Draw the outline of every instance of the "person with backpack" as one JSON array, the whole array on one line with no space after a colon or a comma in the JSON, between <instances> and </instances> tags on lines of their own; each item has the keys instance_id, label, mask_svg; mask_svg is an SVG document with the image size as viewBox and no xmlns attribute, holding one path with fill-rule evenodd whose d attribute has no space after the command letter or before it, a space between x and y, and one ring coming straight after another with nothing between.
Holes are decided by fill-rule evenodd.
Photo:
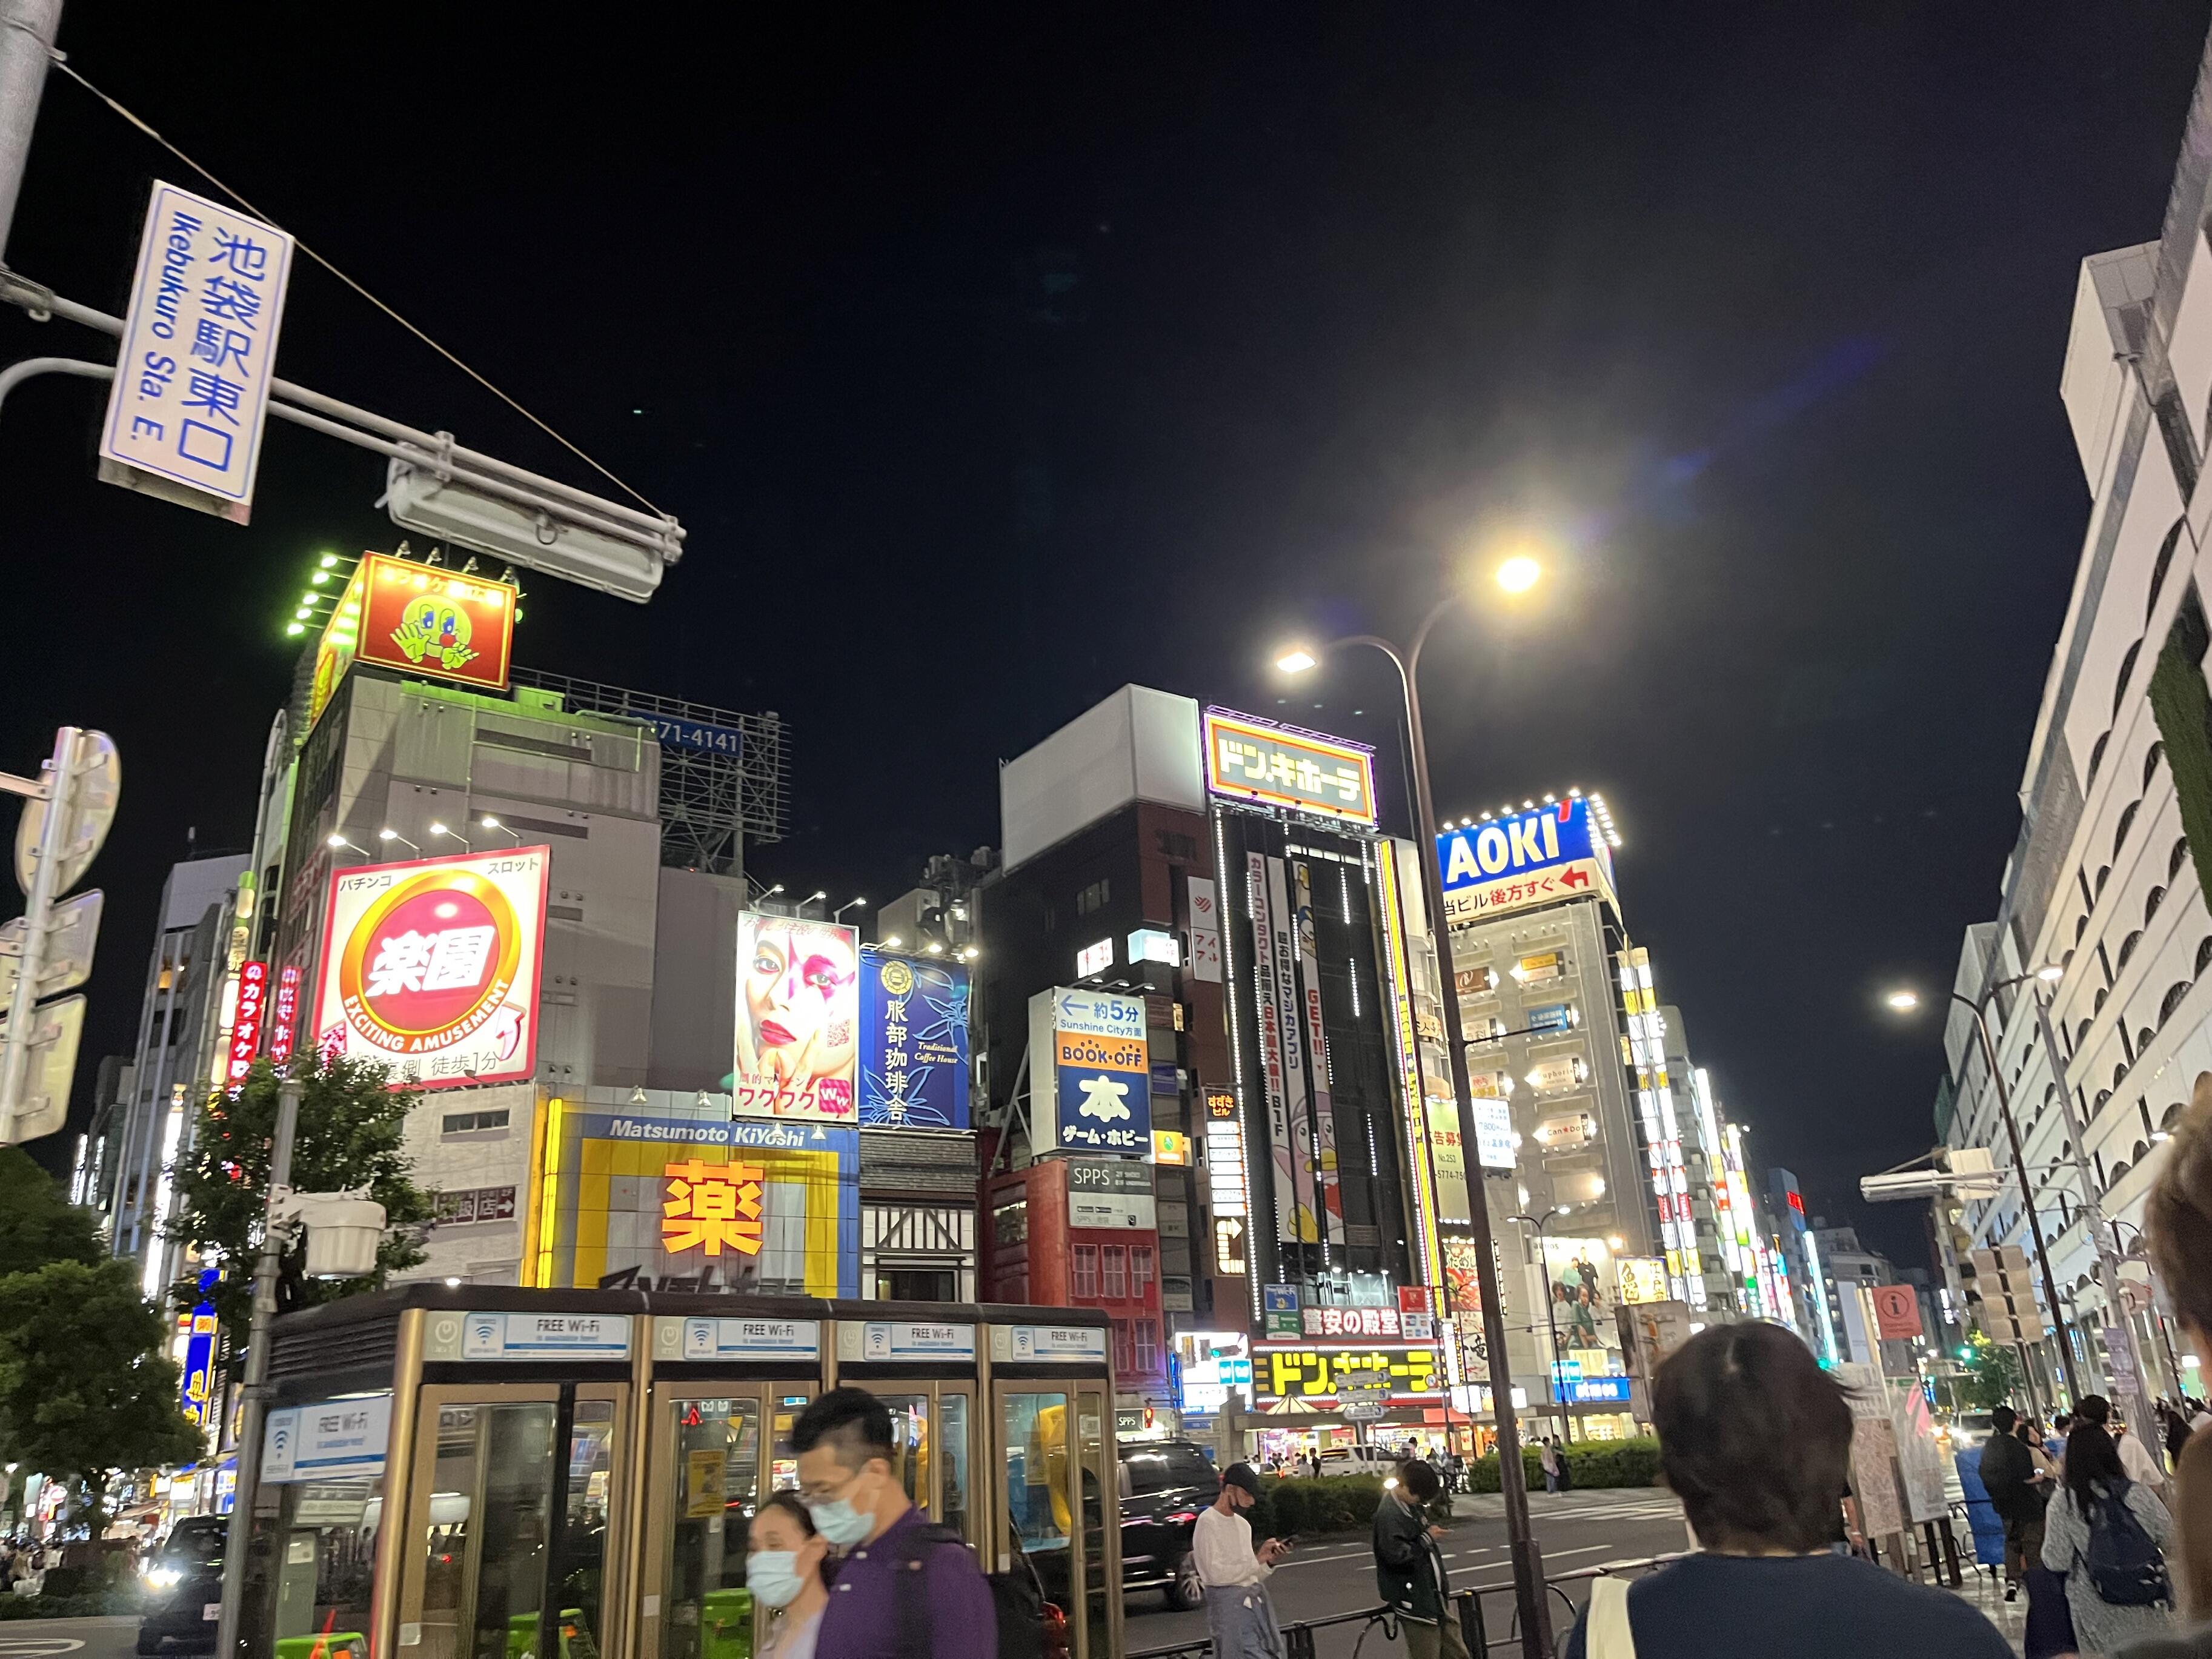
<instances>
[{"instance_id":1,"label":"person with backpack","mask_svg":"<svg viewBox=\"0 0 2212 1659\"><path fill-rule=\"evenodd\" d=\"M2153 1491L2127 1477L2112 1437L2103 1425L2084 1416L2077 1420L2069 1438L2063 1492L2046 1508L2042 1559L2047 1569L2065 1575L2068 1602L2080 1646L2085 1653L2107 1655L2122 1643L2167 1632L2172 1625L2172 1595L2163 1553L2172 1534L2171 1516Z\"/></svg>"},{"instance_id":2,"label":"person with backpack","mask_svg":"<svg viewBox=\"0 0 2212 1659\"><path fill-rule=\"evenodd\" d=\"M815 1651L822 1659L1031 1659L1042 1651L1041 1627L1002 1629L993 1587L958 1534L933 1523L909 1500L898 1476L890 1409L866 1389L842 1387L823 1395L803 1411L791 1431L801 1499L817 1532L845 1553L817 1630Z\"/></svg>"}]
</instances>

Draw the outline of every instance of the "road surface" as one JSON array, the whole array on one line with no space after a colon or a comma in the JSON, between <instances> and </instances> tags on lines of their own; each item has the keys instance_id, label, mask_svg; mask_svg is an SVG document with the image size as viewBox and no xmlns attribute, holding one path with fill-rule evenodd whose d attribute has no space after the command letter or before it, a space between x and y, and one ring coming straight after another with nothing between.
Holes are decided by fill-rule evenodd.
<instances>
[{"instance_id":1,"label":"road surface","mask_svg":"<svg viewBox=\"0 0 2212 1659\"><path fill-rule=\"evenodd\" d=\"M1530 1495L1530 1505L1548 1577L1613 1562L1680 1552L1688 1547L1680 1506L1670 1494L1656 1488ZM1373 1607L1379 1600L1369 1538L1362 1533L1321 1538L1302 1546L1279 1566L1269 1583L1279 1617L1285 1625ZM1486 1495L1455 1498L1457 1516L1442 1547L1455 1589L1511 1584L1500 1498ZM1206 1637L1204 1612L1170 1613L1158 1590L1135 1593L1127 1603L1126 1644L1133 1655ZM1347 1659L1362 1627L1356 1622L1316 1633L1318 1659ZM1493 1641L1506 1635L1512 1606L1510 1593L1484 1598ZM1378 1631L1367 1638L1361 1659L1402 1653L1402 1644L1385 1644ZM1569 1615L1554 1596L1554 1621L1563 1626ZM1574 1585L1569 1592L1578 1606L1584 1591Z\"/></svg>"},{"instance_id":2,"label":"road surface","mask_svg":"<svg viewBox=\"0 0 2212 1659\"><path fill-rule=\"evenodd\" d=\"M13 1620L0 1622L0 1659L132 1659L140 1620L136 1616L45 1620Z\"/></svg>"}]
</instances>

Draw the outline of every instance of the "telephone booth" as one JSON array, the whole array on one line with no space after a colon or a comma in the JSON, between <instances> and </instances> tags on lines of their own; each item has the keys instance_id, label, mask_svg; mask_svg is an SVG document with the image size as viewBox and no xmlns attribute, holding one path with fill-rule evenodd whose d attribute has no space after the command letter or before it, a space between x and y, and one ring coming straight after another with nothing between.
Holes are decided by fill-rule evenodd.
<instances>
[{"instance_id":1,"label":"telephone booth","mask_svg":"<svg viewBox=\"0 0 2212 1659\"><path fill-rule=\"evenodd\" d=\"M766 1617L745 1585L746 1529L761 1499L797 1480L791 1433L799 1413L827 1388L866 1387L891 1408L896 1473L914 1504L967 1540L988 1572L1030 1572L1069 1616L1073 1659L1109 1659L1121 1650L1117 1485L1106 1320L1093 1310L412 1284L280 1319L241 1630L251 1651L301 1659L751 1659Z\"/></svg>"}]
</instances>

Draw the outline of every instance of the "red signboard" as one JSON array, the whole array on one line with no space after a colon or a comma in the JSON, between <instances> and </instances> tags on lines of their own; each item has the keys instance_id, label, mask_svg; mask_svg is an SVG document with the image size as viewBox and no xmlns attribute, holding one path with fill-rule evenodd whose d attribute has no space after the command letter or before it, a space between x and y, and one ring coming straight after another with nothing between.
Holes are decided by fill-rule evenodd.
<instances>
[{"instance_id":1,"label":"red signboard","mask_svg":"<svg viewBox=\"0 0 2212 1659\"><path fill-rule=\"evenodd\" d=\"M502 690L507 684L516 592L514 586L374 553L364 555L360 568L362 614L355 659L488 689Z\"/></svg>"},{"instance_id":2,"label":"red signboard","mask_svg":"<svg viewBox=\"0 0 2212 1659\"><path fill-rule=\"evenodd\" d=\"M1422 1285L1399 1286L1397 1293L1399 1310L1401 1314L1425 1314L1431 1311L1431 1289Z\"/></svg>"},{"instance_id":3,"label":"red signboard","mask_svg":"<svg viewBox=\"0 0 2212 1659\"><path fill-rule=\"evenodd\" d=\"M267 963L248 961L240 969L237 999L230 1034L227 1072L228 1085L234 1088L247 1076L258 1049L264 1011L267 985Z\"/></svg>"},{"instance_id":4,"label":"red signboard","mask_svg":"<svg viewBox=\"0 0 2212 1659\"><path fill-rule=\"evenodd\" d=\"M1911 1339L1921 1335L1923 1330L1917 1292L1910 1285L1887 1285L1874 1288L1871 1292L1875 1308L1879 1338L1883 1340Z\"/></svg>"},{"instance_id":5,"label":"red signboard","mask_svg":"<svg viewBox=\"0 0 2212 1659\"><path fill-rule=\"evenodd\" d=\"M273 1062L281 1066L290 1058L295 1046L298 1023L301 971L297 966L289 965L279 970L273 1000L269 1053Z\"/></svg>"}]
</instances>

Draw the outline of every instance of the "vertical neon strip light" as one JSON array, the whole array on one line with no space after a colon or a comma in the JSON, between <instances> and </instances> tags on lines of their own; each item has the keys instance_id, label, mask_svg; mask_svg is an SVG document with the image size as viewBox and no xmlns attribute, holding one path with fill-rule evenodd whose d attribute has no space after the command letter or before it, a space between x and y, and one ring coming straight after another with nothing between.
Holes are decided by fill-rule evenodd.
<instances>
[{"instance_id":1,"label":"vertical neon strip light","mask_svg":"<svg viewBox=\"0 0 2212 1659\"><path fill-rule=\"evenodd\" d=\"M1416 1232L1427 1285L1439 1287L1443 1282L1439 1245L1433 1221L1436 1204L1413 1014L1408 955L1411 947L1400 902L1395 845L1387 838L1376 844L1376 878L1382 897L1386 960L1391 981L1401 1083L1407 1100L1407 1146L1413 1176Z\"/></svg>"},{"instance_id":2,"label":"vertical neon strip light","mask_svg":"<svg viewBox=\"0 0 2212 1659\"><path fill-rule=\"evenodd\" d=\"M1256 1242L1249 1213L1251 1207L1253 1138L1249 1135L1245 1064L1237 1008L1234 931L1225 910L1220 913L1225 1016L1232 1062L1231 1088L1235 1101L1240 1141L1246 1164L1245 1175L1248 1216L1247 1281L1253 1329L1263 1332L1261 1285L1256 1261ZM1217 882L1225 888L1229 872L1222 811L1218 806L1212 810ZM1250 914L1250 894L1247 890L1243 908L1248 920Z\"/></svg>"}]
</instances>

